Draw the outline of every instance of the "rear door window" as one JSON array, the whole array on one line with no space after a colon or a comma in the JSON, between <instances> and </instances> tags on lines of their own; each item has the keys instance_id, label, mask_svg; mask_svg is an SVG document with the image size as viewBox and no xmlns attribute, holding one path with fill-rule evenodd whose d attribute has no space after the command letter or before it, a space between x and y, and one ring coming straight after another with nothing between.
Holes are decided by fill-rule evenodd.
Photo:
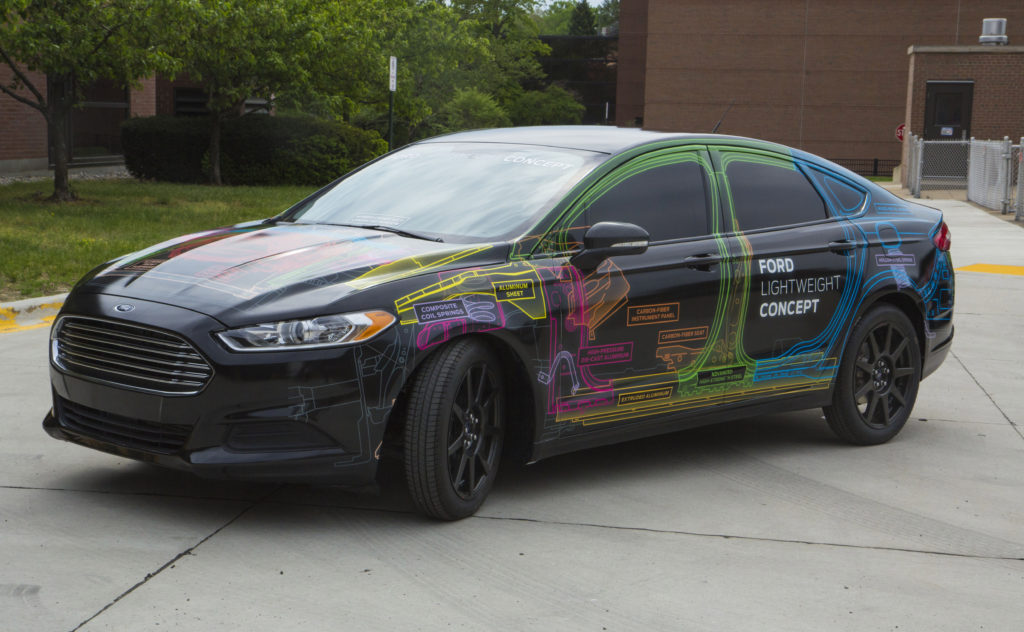
<instances>
[{"instance_id":1,"label":"rear door window","mask_svg":"<svg viewBox=\"0 0 1024 632\"><path fill-rule=\"evenodd\" d=\"M739 232L818 221L828 218L824 202L802 171L791 161L766 157L759 154L745 154L734 152L723 152L721 156L728 193L725 206L728 212L730 205L733 224L732 229Z\"/></svg>"}]
</instances>

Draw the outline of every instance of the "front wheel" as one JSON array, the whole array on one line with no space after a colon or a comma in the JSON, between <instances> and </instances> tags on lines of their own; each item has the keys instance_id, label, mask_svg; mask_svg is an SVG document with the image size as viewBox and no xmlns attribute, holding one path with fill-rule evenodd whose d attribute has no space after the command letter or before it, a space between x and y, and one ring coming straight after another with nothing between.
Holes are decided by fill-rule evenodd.
<instances>
[{"instance_id":1,"label":"front wheel","mask_svg":"<svg viewBox=\"0 0 1024 632\"><path fill-rule=\"evenodd\" d=\"M461 339L443 347L425 362L414 378L408 394L404 436L404 456L406 476L410 493L419 510L429 516L444 520L455 520L470 516L481 506L494 483L501 455L504 430L505 397L503 376L497 358L483 343L472 339Z\"/></svg>"},{"instance_id":2,"label":"front wheel","mask_svg":"<svg viewBox=\"0 0 1024 632\"><path fill-rule=\"evenodd\" d=\"M825 407L824 412L830 428L842 439L858 445L870 445L884 443L898 434L906 422L915 402L921 375L921 361L918 337L912 323L900 309L890 305L882 305L872 309L855 326L841 360L831 406Z\"/></svg>"}]
</instances>

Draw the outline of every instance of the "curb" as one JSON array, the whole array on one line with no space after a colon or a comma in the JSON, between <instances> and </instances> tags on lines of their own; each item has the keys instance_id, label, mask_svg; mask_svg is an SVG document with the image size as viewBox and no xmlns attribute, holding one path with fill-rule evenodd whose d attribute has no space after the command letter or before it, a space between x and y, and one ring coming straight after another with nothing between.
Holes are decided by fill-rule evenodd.
<instances>
[{"instance_id":1,"label":"curb","mask_svg":"<svg viewBox=\"0 0 1024 632\"><path fill-rule=\"evenodd\" d=\"M67 293L51 296L31 298L7 303L0 303L0 334L46 327L50 325L61 308L67 296Z\"/></svg>"}]
</instances>

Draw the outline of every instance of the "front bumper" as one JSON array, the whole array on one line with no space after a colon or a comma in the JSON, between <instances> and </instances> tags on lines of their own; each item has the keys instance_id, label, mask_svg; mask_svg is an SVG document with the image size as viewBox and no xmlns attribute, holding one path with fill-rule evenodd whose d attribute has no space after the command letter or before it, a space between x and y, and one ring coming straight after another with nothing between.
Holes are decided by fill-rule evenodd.
<instances>
[{"instance_id":1,"label":"front bumper","mask_svg":"<svg viewBox=\"0 0 1024 632\"><path fill-rule=\"evenodd\" d=\"M50 411L43 420L43 428L51 437L126 458L151 463L160 466L189 472L205 478L257 481L298 482L356 487L373 484L377 470L377 460L365 460L353 463L350 459L351 455L340 449L252 452L235 452L222 446L190 451L186 450L173 454L160 454L127 447L67 430Z\"/></svg>"},{"instance_id":2,"label":"front bumper","mask_svg":"<svg viewBox=\"0 0 1024 632\"><path fill-rule=\"evenodd\" d=\"M194 473L203 477L251 480L296 481L359 487L374 482L385 427L393 400L383 391L392 383L389 363L382 361L372 344L387 344L386 340L356 347L265 353L236 353L219 346L210 333L224 328L217 320L189 310L164 304L132 300L138 308L126 316L106 317L123 298L89 294L71 299L61 314L103 319L170 331L187 340L209 362L214 374L199 393L188 395L161 394L110 384L50 363L54 406L42 426L53 437L116 455Z\"/></svg>"}]
</instances>

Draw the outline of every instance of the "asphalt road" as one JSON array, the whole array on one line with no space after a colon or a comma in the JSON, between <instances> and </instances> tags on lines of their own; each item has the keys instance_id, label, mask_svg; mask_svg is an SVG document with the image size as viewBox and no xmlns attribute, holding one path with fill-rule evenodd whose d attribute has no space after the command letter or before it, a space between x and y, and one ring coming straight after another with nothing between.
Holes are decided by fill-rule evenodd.
<instances>
[{"instance_id":1,"label":"asphalt road","mask_svg":"<svg viewBox=\"0 0 1024 632\"><path fill-rule=\"evenodd\" d=\"M49 404L45 328L0 335L0 631L135 630L492 630L781 630L1015 631L1024 629L1024 279L1024 231L961 202L929 202L943 208L953 233L954 265L989 264L1014 267L957 272L957 335L952 356L922 387L912 420L900 436L882 447L852 448L834 439L818 411L762 417L566 456L505 472L479 516L451 524L433 523L414 514L399 479L379 497L356 496L328 489L210 482L53 441L39 427Z\"/></svg>"}]
</instances>

